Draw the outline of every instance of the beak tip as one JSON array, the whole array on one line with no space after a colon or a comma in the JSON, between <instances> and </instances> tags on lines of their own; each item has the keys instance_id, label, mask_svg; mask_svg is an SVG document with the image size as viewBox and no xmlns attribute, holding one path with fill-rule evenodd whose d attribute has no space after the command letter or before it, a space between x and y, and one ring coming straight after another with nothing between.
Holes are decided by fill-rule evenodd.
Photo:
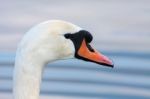
<instances>
[{"instance_id":1,"label":"beak tip","mask_svg":"<svg viewBox=\"0 0 150 99\"><path fill-rule=\"evenodd\" d=\"M105 65L109 67L114 68L114 64L113 61L109 59L109 61L108 59Z\"/></svg>"},{"instance_id":2,"label":"beak tip","mask_svg":"<svg viewBox=\"0 0 150 99\"><path fill-rule=\"evenodd\" d=\"M114 63L112 61L112 65L111 63L110 67L114 68Z\"/></svg>"},{"instance_id":3,"label":"beak tip","mask_svg":"<svg viewBox=\"0 0 150 99\"><path fill-rule=\"evenodd\" d=\"M108 65L109 67L114 68L114 64L110 64L112 65Z\"/></svg>"},{"instance_id":4,"label":"beak tip","mask_svg":"<svg viewBox=\"0 0 150 99\"><path fill-rule=\"evenodd\" d=\"M114 68L114 64L112 64L111 67Z\"/></svg>"},{"instance_id":5,"label":"beak tip","mask_svg":"<svg viewBox=\"0 0 150 99\"><path fill-rule=\"evenodd\" d=\"M114 62L112 60L108 61L110 62L110 67L114 68Z\"/></svg>"},{"instance_id":6,"label":"beak tip","mask_svg":"<svg viewBox=\"0 0 150 99\"><path fill-rule=\"evenodd\" d=\"M114 63L111 61L113 60L109 61L108 65L107 63L106 65L109 67L114 68Z\"/></svg>"},{"instance_id":7,"label":"beak tip","mask_svg":"<svg viewBox=\"0 0 150 99\"><path fill-rule=\"evenodd\" d=\"M114 68L114 64L110 64L102 63L97 63L104 66L106 66L112 68Z\"/></svg>"}]
</instances>

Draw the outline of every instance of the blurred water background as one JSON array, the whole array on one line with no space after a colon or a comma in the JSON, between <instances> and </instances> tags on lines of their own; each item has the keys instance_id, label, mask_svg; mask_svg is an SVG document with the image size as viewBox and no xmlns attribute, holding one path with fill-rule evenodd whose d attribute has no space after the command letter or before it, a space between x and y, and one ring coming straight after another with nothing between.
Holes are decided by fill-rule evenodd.
<instances>
[{"instance_id":1,"label":"blurred water background","mask_svg":"<svg viewBox=\"0 0 150 99\"><path fill-rule=\"evenodd\" d=\"M15 54L16 49L18 44L25 32L29 30L33 26L41 22L48 20L55 19L59 19L68 21L78 25L92 33L94 37L92 44L100 51L113 59L115 66L113 69L86 62L81 61L77 60L70 60L60 61L49 64L46 68L44 73L42 85L41 92L42 99L108 99L150 99L150 0L81 0L65 0L61 1L55 0L45 0L41 1L33 0L11 0L0 0L0 44L0 99L12 99L12 76Z\"/></svg>"}]
</instances>

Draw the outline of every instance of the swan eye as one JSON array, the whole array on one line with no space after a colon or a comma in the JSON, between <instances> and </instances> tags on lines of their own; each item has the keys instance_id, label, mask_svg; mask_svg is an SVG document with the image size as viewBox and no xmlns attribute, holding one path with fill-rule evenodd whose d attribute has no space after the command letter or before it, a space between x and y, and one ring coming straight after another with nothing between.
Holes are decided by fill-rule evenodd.
<instances>
[{"instance_id":1,"label":"swan eye","mask_svg":"<svg viewBox=\"0 0 150 99\"><path fill-rule=\"evenodd\" d=\"M67 39L71 38L71 34L69 33L68 33L64 35L66 39L67 37Z\"/></svg>"}]
</instances>

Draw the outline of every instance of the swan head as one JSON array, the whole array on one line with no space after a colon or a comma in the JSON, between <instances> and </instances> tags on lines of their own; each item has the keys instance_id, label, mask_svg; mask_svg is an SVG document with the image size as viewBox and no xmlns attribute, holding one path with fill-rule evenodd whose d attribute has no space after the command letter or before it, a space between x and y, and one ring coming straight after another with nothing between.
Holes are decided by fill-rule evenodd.
<instances>
[{"instance_id":1,"label":"swan head","mask_svg":"<svg viewBox=\"0 0 150 99\"><path fill-rule=\"evenodd\" d=\"M90 45L90 44L92 41L93 37L91 33L81 28L80 27L68 22L57 20L52 20L37 25L28 31L21 42L20 47L17 49L19 50L18 52L22 53L22 57L23 55L26 59L30 60L40 63L48 63L48 62L62 59L75 58L95 63L106 66L113 67L113 64L111 60L99 52Z\"/></svg>"}]
</instances>

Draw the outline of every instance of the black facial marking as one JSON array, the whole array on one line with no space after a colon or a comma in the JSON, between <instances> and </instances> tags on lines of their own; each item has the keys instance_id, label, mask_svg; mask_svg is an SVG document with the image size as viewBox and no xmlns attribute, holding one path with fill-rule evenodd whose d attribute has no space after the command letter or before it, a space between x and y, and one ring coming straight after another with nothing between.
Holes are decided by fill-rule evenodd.
<instances>
[{"instance_id":1,"label":"black facial marking","mask_svg":"<svg viewBox=\"0 0 150 99\"><path fill-rule=\"evenodd\" d=\"M82 43L83 39L85 39L87 44L87 46L89 49L89 50L93 52L94 51L90 45L87 43L90 43L91 42L93 38L91 34L87 31L85 30L81 30L81 31L71 34L72 33L68 33L64 35L66 37L64 38L71 39L73 41L75 48L75 49L77 53Z\"/></svg>"},{"instance_id":2,"label":"black facial marking","mask_svg":"<svg viewBox=\"0 0 150 99\"><path fill-rule=\"evenodd\" d=\"M72 34L68 33L63 36L66 36L64 37L68 39L72 36L70 35Z\"/></svg>"},{"instance_id":3,"label":"black facial marking","mask_svg":"<svg viewBox=\"0 0 150 99\"><path fill-rule=\"evenodd\" d=\"M88 43L89 43L93 40L93 36L88 32L84 31L85 33L85 38L87 42Z\"/></svg>"},{"instance_id":4,"label":"black facial marking","mask_svg":"<svg viewBox=\"0 0 150 99\"><path fill-rule=\"evenodd\" d=\"M81 59L81 57L84 61L85 59L78 55L77 53L81 45L83 40L85 39L86 40L87 48L92 52L94 52L94 49L88 44L92 41L93 37L91 34L90 32L89 34L89 32L85 30L81 30L81 31L71 34L72 33L68 33L64 35L66 37L64 38L71 39L73 41L75 48L75 57Z\"/></svg>"}]
</instances>

